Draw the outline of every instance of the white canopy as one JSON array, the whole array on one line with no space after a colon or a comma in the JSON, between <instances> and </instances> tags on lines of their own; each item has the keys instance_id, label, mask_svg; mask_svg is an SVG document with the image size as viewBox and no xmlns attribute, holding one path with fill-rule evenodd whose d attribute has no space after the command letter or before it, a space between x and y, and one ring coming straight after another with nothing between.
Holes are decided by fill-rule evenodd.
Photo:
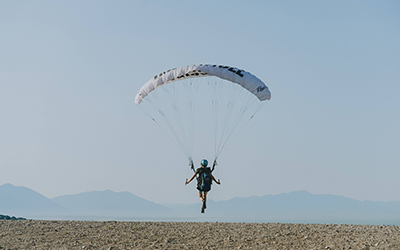
<instances>
[{"instance_id":1,"label":"white canopy","mask_svg":"<svg viewBox=\"0 0 400 250\"><path fill-rule=\"evenodd\" d=\"M177 68L175 68L159 74L155 76L143 85L135 97L135 103L140 104L141 102L150 92L163 85L176 81L189 78L212 76L218 77L238 84L252 93L261 101L268 100L271 98L271 94L267 86L258 78L250 73L243 70L228 66L220 65L201 64L199 65L193 65Z\"/></svg>"}]
</instances>

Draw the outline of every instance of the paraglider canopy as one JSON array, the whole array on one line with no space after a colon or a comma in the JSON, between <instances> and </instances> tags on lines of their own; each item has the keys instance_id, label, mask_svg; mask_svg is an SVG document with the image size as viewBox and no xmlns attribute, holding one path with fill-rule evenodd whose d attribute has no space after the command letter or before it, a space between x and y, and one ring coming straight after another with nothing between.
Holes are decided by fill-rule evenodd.
<instances>
[{"instance_id":1,"label":"paraglider canopy","mask_svg":"<svg viewBox=\"0 0 400 250\"><path fill-rule=\"evenodd\" d=\"M140 105L153 121L157 123L162 129L177 145L189 160L189 165L193 167L193 139L194 125L199 123L203 126L211 122L214 134L214 168L217 159L222 151L254 116L259 110L263 101L270 100L271 94L265 83L252 74L244 70L233 67L223 65L197 64L171 69L156 75L142 86L135 97L135 103ZM209 104L202 103L197 106L196 96L200 87L209 85ZM208 106L211 110L205 113L210 117L204 117L194 122L196 116L195 107L203 110ZM207 94L203 94L200 101L205 101Z\"/></svg>"},{"instance_id":2,"label":"paraglider canopy","mask_svg":"<svg viewBox=\"0 0 400 250\"><path fill-rule=\"evenodd\" d=\"M172 69L154 76L154 77L144 84L135 97L135 103L140 104L143 99L152 91L161 86L176 81L190 78L210 76L215 76L238 84L252 93L261 101L270 100L271 94L267 86L259 79L255 76L243 70L228 66L218 65L201 64L199 65L194 65L177 68Z\"/></svg>"}]
</instances>

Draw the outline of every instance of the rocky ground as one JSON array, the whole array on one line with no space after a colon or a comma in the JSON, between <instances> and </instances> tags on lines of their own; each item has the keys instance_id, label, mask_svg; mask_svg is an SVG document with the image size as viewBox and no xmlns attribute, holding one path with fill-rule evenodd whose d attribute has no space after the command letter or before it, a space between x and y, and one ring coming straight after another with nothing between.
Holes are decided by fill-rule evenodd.
<instances>
[{"instance_id":1,"label":"rocky ground","mask_svg":"<svg viewBox=\"0 0 400 250\"><path fill-rule=\"evenodd\" d=\"M113 221L103 222L75 221L7 220L1 220L0 225L0 249L103 249L107 250L114 249L285 249L400 249L400 226L388 226L309 224L252 223L216 223L174 222L117 222Z\"/></svg>"}]
</instances>

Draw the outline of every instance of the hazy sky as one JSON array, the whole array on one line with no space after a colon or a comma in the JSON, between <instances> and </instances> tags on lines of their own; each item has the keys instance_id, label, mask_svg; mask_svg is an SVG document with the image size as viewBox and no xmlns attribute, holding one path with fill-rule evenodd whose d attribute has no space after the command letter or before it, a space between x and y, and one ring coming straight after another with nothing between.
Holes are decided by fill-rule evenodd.
<instances>
[{"instance_id":1,"label":"hazy sky","mask_svg":"<svg viewBox=\"0 0 400 250\"><path fill-rule=\"evenodd\" d=\"M134 103L134 97L141 86L154 75L170 68L203 63L232 65L249 71L264 81L272 91L272 98L221 156L216 176L221 179L222 186L214 185L209 198L216 200L226 200L236 196L247 197L302 190L317 194L334 194L362 200L400 200L400 144L400 1L394 1L196 1L0 1L0 185L7 183L31 188L50 198L61 195L96 190L128 191L146 199L161 203L182 203L198 201L194 182L185 187L184 182L191 174L185 157L173 143ZM203 157L194 151L197 158Z\"/></svg>"}]
</instances>

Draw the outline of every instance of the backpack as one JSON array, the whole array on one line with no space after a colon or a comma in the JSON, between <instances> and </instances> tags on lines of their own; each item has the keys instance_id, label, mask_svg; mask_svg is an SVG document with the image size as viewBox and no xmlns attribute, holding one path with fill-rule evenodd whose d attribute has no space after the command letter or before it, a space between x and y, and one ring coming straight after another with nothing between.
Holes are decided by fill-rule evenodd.
<instances>
[{"instance_id":1,"label":"backpack","mask_svg":"<svg viewBox=\"0 0 400 250\"><path fill-rule=\"evenodd\" d=\"M200 191L204 191L206 192L211 190L212 179L211 176L211 169L207 167L208 168L199 168L197 180L197 189Z\"/></svg>"}]
</instances>

